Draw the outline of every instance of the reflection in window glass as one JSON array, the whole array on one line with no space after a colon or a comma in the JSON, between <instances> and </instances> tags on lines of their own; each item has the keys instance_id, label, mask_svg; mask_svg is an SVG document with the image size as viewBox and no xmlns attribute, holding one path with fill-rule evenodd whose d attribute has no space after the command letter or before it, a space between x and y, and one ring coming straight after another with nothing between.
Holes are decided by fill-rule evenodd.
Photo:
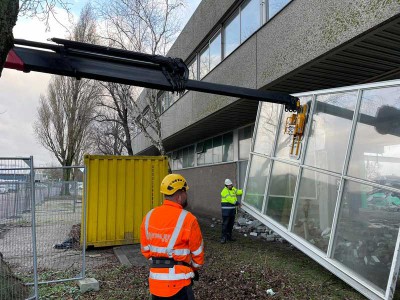
<instances>
[{"instance_id":1,"label":"reflection in window glass","mask_svg":"<svg viewBox=\"0 0 400 300\"><path fill-rule=\"evenodd\" d=\"M183 165L183 150L178 150L177 152L177 156L175 160L175 168L178 169L182 169Z\"/></svg>"},{"instance_id":2,"label":"reflection in window glass","mask_svg":"<svg viewBox=\"0 0 400 300\"><path fill-rule=\"evenodd\" d=\"M206 164L212 164L213 162L213 148L212 139L209 139L204 142L204 145L205 156L204 163Z\"/></svg>"},{"instance_id":3,"label":"reflection in window glass","mask_svg":"<svg viewBox=\"0 0 400 300\"><path fill-rule=\"evenodd\" d=\"M179 96L177 92L175 93L170 92L168 93L169 95L169 106L170 106L174 103L179 99Z\"/></svg>"},{"instance_id":4,"label":"reflection in window glass","mask_svg":"<svg viewBox=\"0 0 400 300\"><path fill-rule=\"evenodd\" d=\"M213 163L222 162L222 136L218 136L213 138Z\"/></svg>"},{"instance_id":5,"label":"reflection in window glass","mask_svg":"<svg viewBox=\"0 0 400 300\"><path fill-rule=\"evenodd\" d=\"M241 14L241 42L243 42L251 35L260 27L260 5L259 0L249 0L243 7L242 5Z\"/></svg>"},{"instance_id":6,"label":"reflection in window glass","mask_svg":"<svg viewBox=\"0 0 400 300\"><path fill-rule=\"evenodd\" d=\"M270 183L269 196L267 202L267 206L266 215L270 217L284 226L287 227L289 222L291 210L293 199L294 191L296 183L298 171L298 167L276 161L275 161L273 165Z\"/></svg>"},{"instance_id":7,"label":"reflection in window glass","mask_svg":"<svg viewBox=\"0 0 400 300\"><path fill-rule=\"evenodd\" d=\"M293 231L298 235L325 252L327 251L329 241L331 233L331 228L337 197L338 186L340 179L335 177L305 169L302 174L298 197Z\"/></svg>"},{"instance_id":8,"label":"reflection in window glass","mask_svg":"<svg viewBox=\"0 0 400 300\"><path fill-rule=\"evenodd\" d=\"M336 236L334 246L334 258L369 281L384 294L389 277L390 269L400 222L400 213L396 210L391 209L395 203L400 204L400 196L391 192L374 188L373 187L349 181L345 185L343 197L341 204ZM383 205L375 200L378 198L383 198Z\"/></svg>"},{"instance_id":9,"label":"reflection in window glass","mask_svg":"<svg viewBox=\"0 0 400 300\"><path fill-rule=\"evenodd\" d=\"M224 34L224 57L226 57L238 47L240 43L240 19L238 14L237 12L234 16L225 27Z\"/></svg>"},{"instance_id":10,"label":"reflection in window glass","mask_svg":"<svg viewBox=\"0 0 400 300\"><path fill-rule=\"evenodd\" d=\"M163 113L169 106L169 99L168 94L169 93L166 92L162 93L160 97L161 99L161 113Z\"/></svg>"},{"instance_id":11,"label":"reflection in window glass","mask_svg":"<svg viewBox=\"0 0 400 300\"><path fill-rule=\"evenodd\" d=\"M209 48L208 46L204 48L200 55L200 79L201 79L208 74L210 70L209 52Z\"/></svg>"},{"instance_id":12,"label":"reflection in window glass","mask_svg":"<svg viewBox=\"0 0 400 300\"><path fill-rule=\"evenodd\" d=\"M271 153L273 145L275 140L275 136L278 125L279 118L279 114L281 105L264 102L262 103L257 131L255 138L254 152L256 152L269 155Z\"/></svg>"},{"instance_id":13,"label":"reflection in window glass","mask_svg":"<svg viewBox=\"0 0 400 300\"><path fill-rule=\"evenodd\" d=\"M311 130L308 142L305 160L305 164L339 173L343 172L342 171L350 134L353 115L357 100L357 91L344 93L323 95L317 96L316 101Z\"/></svg>"},{"instance_id":14,"label":"reflection in window glass","mask_svg":"<svg viewBox=\"0 0 400 300\"><path fill-rule=\"evenodd\" d=\"M247 160L245 161L239 161L238 164L239 173L238 184L239 187L243 187L245 181L245 177L247 169L248 162Z\"/></svg>"},{"instance_id":15,"label":"reflection in window glass","mask_svg":"<svg viewBox=\"0 0 400 300\"><path fill-rule=\"evenodd\" d=\"M221 60L221 35L219 32L213 39L210 43L210 64L209 69L212 70Z\"/></svg>"},{"instance_id":16,"label":"reflection in window glass","mask_svg":"<svg viewBox=\"0 0 400 300\"><path fill-rule=\"evenodd\" d=\"M400 188L400 87L390 87L363 91L360 109L348 173L352 176L373 181L382 184Z\"/></svg>"},{"instance_id":17,"label":"reflection in window glass","mask_svg":"<svg viewBox=\"0 0 400 300\"><path fill-rule=\"evenodd\" d=\"M269 18L271 18L281 10L285 5L291 1L292 0L269 0Z\"/></svg>"},{"instance_id":18,"label":"reflection in window glass","mask_svg":"<svg viewBox=\"0 0 400 300\"><path fill-rule=\"evenodd\" d=\"M184 155L184 168L187 167L194 167L194 145L192 145L184 149L185 150Z\"/></svg>"},{"instance_id":19,"label":"reflection in window glass","mask_svg":"<svg viewBox=\"0 0 400 300\"><path fill-rule=\"evenodd\" d=\"M233 132L229 132L229 133L223 135L223 150L222 161L225 162L229 161L233 161Z\"/></svg>"},{"instance_id":20,"label":"reflection in window glass","mask_svg":"<svg viewBox=\"0 0 400 300\"><path fill-rule=\"evenodd\" d=\"M252 134L253 130L253 126L246 126L248 127L240 128L238 132L239 144L239 159L242 160L248 160L250 151Z\"/></svg>"},{"instance_id":21,"label":"reflection in window glass","mask_svg":"<svg viewBox=\"0 0 400 300\"><path fill-rule=\"evenodd\" d=\"M246 194L243 201L252 206L261 212L262 207L266 184L269 172L270 159L253 155L252 156L251 163L247 183L246 190Z\"/></svg>"},{"instance_id":22,"label":"reflection in window glass","mask_svg":"<svg viewBox=\"0 0 400 300\"><path fill-rule=\"evenodd\" d=\"M188 68L189 70L189 79L196 80L197 80L197 60L195 59L190 63L189 64Z\"/></svg>"}]
</instances>

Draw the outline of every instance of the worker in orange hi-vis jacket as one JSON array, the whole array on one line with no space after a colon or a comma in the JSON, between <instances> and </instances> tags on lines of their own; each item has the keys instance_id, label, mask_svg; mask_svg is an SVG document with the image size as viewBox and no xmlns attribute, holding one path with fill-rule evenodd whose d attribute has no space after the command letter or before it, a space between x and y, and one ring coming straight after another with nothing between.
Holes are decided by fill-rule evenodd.
<instances>
[{"instance_id":1,"label":"worker in orange hi-vis jacket","mask_svg":"<svg viewBox=\"0 0 400 300\"><path fill-rule=\"evenodd\" d=\"M162 205L151 210L144 218L141 225L141 251L144 256L151 261L149 280L149 288L153 300L160 299L189 300L193 300L194 296L192 288L192 280L198 280L198 274L197 270L202 267L204 260L204 247L202 235L198 222L195 216L184 209L187 205L187 191L189 188L184 177L178 174L169 174L162 181L160 190L165 199Z\"/></svg>"}]
</instances>

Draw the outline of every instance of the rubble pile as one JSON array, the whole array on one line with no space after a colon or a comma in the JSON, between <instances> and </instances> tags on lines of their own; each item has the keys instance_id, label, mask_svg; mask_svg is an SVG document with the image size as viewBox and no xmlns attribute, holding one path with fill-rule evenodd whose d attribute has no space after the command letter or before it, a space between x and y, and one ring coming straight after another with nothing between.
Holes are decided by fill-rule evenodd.
<instances>
[{"instance_id":1,"label":"rubble pile","mask_svg":"<svg viewBox=\"0 0 400 300\"><path fill-rule=\"evenodd\" d=\"M242 211L237 214L234 227L233 226L234 231L239 233L246 237L249 236L260 238L269 242L277 241L282 243L286 241L276 233L261 222L245 212ZM216 227L221 226L222 222L220 219L212 218L212 222L210 226L213 228Z\"/></svg>"}]
</instances>

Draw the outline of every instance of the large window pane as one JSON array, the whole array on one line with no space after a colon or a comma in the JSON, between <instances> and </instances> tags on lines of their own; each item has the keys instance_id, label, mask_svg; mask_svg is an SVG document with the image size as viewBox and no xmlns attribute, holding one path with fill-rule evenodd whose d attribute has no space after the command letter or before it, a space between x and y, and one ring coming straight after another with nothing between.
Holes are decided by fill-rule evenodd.
<instances>
[{"instance_id":1,"label":"large window pane","mask_svg":"<svg viewBox=\"0 0 400 300\"><path fill-rule=\"evenodd\" d=\"M194 145L187 147L187 163L186 167L194 167Z\"/></svg>"},{"instance_id":2,"label":"large window pane","mask_svg":"<svg viewBox=\"0 0 400 300\"><path fill-rule=\"evenodd\" d=\"M241 42L245 41L248 37L254 33L260 26L260 4L259 0L250 0L242 6L241 13Z\"/></svg>"},{"instance_id":3,"label":"large window pane","mask_svg":"<svg viewBox=\"0 0 400 300\"><path fill-rule=\"evenodd\" d=\"M169 93L166 92L162 93L160 97L161 99L161 113L163 113L169 106L169 99L168 94Z\"/></svg>"},{"instance_id":4,"label":"large window pane","mask_svg":"<svg viewBox=\"0 0 400 300\"><path fill-rule=\"evenodd\" d=\"M210 70L209 65L210 65L209 54L209 48L208 46L204 48L200 55L200 79L201 79L208 74Z\"/></svg>"},{"instance_id":5,"label":"large window pane","mask_svg":"<svg viewBox=\"0 0 400 300\"><path fill-rule=\"evenodd\" d=\"M304 169L302 175L300 184L293 231L298 235L305 239L326 253L327 250L331 232L331 228L337 197L338 186L340 179L336 177L331 176L309 170Z\"/></svg>"},{"instance_id":6,"label":"large window pane","mask_svg":"<svg viewBox=\"0 0 400 300\"><path fill-rule=\"evenodd\" d=\"M236 13L233 17L227 24L225 27L224 34L224 57L226 57L238 47L240 43L240 19L238 13Z\"/></svg>"},{"instance_id":7,"label":"large window pane","mask_svg":"<svg viewBox=\"0 0 400 300\"><path fill-rule=\"evenodd\" d=\"M229 133L223 135L223 154L222 161L225 162L229 161L233 161L233 132L229 132Z\"/></svg>"},{"instance_id":8,"label":"large window pane","mask_svg":"<svg viewBox=\"0 0 400 300\"><path fill-rule=\"evenodd\" d=\"M294 191L296 183L298 171L298 167L276 161L275 161L273 165L270 183L269 194L267 205L266 215L270 217L281 224L287 227L289 222L291 210L293 199Z\"/></svg>"},{"instance_id":9,"label":"large window pane","mask_svg":"<svg viewBox=\"0 0 400 300\"><path fill-rule=\"evenodd\" d=\"M210 43L210 70L212 70L221 60L221 35L219 32L213 39Z\"/></svg>"},{"instance_id":10,"label":"large window pane","mask_svg":"<svg viewBox=\"0 0 400 300\"><path fill-rule=\"evenodd\" d=\"M343 172L342 171L351 128L352 120L357 99L357 91L345 93L323 95L316 97L316 105L314 112L311 130L309 138L305 160L305 164L339 173Z\"/></svg>"},{"instance_id":11,"label":"large window pane","mask_svg":"<svg viewBox=\"0 0 400 300\"><path fill-rule=\"evenodd\" d=\"M195 59L190 63L189 64L188 68L189 70L189 79L196 80L197 80L197 60Z\"/></svg>"},{"instance_id":12,"label":"large window pane","mask_svg":"<svg viewBox=\"0 0 400 300\"><path fill-rule=\"evenodd\" d=\"M239 187L243 187L245 180L246 170L247 172L248 161L240 161L238 162L239 176L238 185Z\"/></svg>"},{"instance_id":13,"label":"large window pane","mask_svg":"<svg viewBox=\"0 0 400 300\"><path fill-rule=\"evenodd\" d=\"M243 128L239 129L238 133L239 141L239 159L242 160L248 160L250 151L252 134L253 130L253 126L248 126Z\"/></svg>"},{"instance_id":14,"label":"large window pane","mask_svg":"<svg viewBox=\"0 0 400 300\"><path fill-rule=\"evenodd\" d=\"M246 189L246 194L244 198L244 201L258 210L261 210L263 204L263 200L264 196L267 179L269 172L269 168L270 160L266 158L253 155L251 160L251 164L248 177Z\"/></svg>"},{"instance_id":15,"label":"large window pane","mask_svg":"<svg viewBox=\"0 0 400 300\"><path fill-rule=\"evenodd\" d=\"M281 105L263 102L265 103L262 103L256 135L255 137L254 152L270 155L271 153L274 142L279 120L279 114Z\"/></svg>"},{"instance_id":16,"label":"large window pane","mask_svg":"<svg viewBox=\"0 0 400 300\"><path fill-rule=\"evenodd\" d=\"M205 142L200 142L196 144L197 161L197 165L204 165L205 161L204 143Z\"/></svg>"},{"instance_id":17,"label":"large window pane","mask_svg":"<svg viewBox=\"0 0 400 300\"><path fill-rule=\"evenodd\" d=\"M384 88L369 90L363 92L362 99L354 141L348 173L352 176L374 181L386 185L400 187L400 101L400 87L391 87L389 88Z\"/></svg>"},{"instance_id":18,"label":"large window pane","mask_svg":"<svg viewBox=\"0 0 400 300\"><path fill-rule=\"evenodd\" d=\"M291 1L292 0L269 0L269 18L271 18L281 10L285 5Z\"/></svg>"},{"instance_id":19,"label":"large window pane","mask_svg":"<svg viewBox=\"0 0 400 300\"><path fill-rule=\"evenodd\" d=\"M222 162L222 136L218 136L213 138L213 163Z\"/></svg>"},{"instance_id":20,"label":"large window pane","mask_svg":"<svg viewBox=\"0 0 400 300\"><path fill-rule=\"evenodd\" d=\"M334 258L369 281L384 293L387 284L400 222L400 213L389 205L385 207L380 207L376 205L373 199L381 193L385 194L389 199L389 195L398 199L399 195L394 195L390 191L377 190L373 187L349 181L345 185L343 197L341 204L336 236L334 246Z\"/></svg>"},{"instance_id":21,"label":"large window pane","mask_svg":"<svg viewBox=\"0 0 400 300\"><path fill-rule=\"evenodd\" d=\"M212 164L213 162L213 150L212 139L209 139L204 142L205 158L204 164Z\"/></svg>"},{"instance_id":22,"label":"large window pane","mask_svg":"<svg viewBox=\"0 0 400 300\"><path fill-rule=\"evenodd\" d=\"M183 153L182 149L175 152L175 154L174 165L175 169L182 169L183 165Z\"/></svg>"}]
</instances>

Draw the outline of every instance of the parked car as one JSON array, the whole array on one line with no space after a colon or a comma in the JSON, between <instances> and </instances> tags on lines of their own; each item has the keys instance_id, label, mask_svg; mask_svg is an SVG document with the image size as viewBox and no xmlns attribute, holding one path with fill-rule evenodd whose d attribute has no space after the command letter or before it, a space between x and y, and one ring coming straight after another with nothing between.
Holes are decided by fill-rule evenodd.
<instances>
[{"instance_id":1,"label":"parked car","mask_svg":"<svg viewBox=\"0 0 400 300\"><path fill-rule=\"evenodd\" d=\"M7 189L4 187L0 187L0 194L4 194L7 193Z\"/></svg>"}]
</instances>

